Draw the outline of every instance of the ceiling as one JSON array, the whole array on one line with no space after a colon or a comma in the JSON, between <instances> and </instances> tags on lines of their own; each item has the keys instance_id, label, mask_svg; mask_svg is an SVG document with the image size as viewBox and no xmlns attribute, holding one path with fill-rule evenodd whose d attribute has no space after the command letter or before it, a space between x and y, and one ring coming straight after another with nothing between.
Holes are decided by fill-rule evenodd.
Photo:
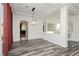
<instances>
[{"instance_id":1,"label":"ceiling","mask_svg":"<svg viewBox=\"0 0 79 59\"><path fill-rule=\"evenodd\" d=\"M64 6L67 6L68 7L69 15L79 15L79 3L11 3L10 5L12 9L13 13L20 13L18 12L28 15L32 15L32 8L35 7L36 15L38 17L42 17L42 18L46 17L50 17L54 15L58 15L59 13L60 8Z\"/></svg>"}]
</instances>

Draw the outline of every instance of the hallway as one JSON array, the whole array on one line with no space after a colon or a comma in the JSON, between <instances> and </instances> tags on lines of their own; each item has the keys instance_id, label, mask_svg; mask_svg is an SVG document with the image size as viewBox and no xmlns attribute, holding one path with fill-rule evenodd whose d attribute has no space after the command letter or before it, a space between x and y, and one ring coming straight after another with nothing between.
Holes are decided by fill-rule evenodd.
<instances>
[{"instance_id":1,"label":"hallway","mask_svg":"<svg viewBox=\"0 0 79 59\"><path fill-rule=\"evenodd\" d=\"M62 47L47 41L43 39L35 39L33 40L29 40L28 42L26 41L22 41L22 43L21 43L18 41L13 43L13 46L9 53L10 56L79 56L79 46L78 48L79 44L78 42L69 41L69 44L73 46L70 48L71 47L67 48L64 48Z\"/></svg>"}]
</instances>

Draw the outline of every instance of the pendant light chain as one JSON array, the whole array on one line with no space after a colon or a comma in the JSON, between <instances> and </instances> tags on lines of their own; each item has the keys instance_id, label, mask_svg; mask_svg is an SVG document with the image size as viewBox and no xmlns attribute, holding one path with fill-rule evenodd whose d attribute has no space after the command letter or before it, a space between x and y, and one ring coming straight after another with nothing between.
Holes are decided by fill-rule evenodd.
<instances>
[{"instance_id":1,"label":"pendant light chain","mask_svg":"<svg viewBox=\"0 0 79 59\"><path fill-rule=\"evenodd\" d=\"M37 24L37 22L35 14L35 8L33 8L32 11L32 23L30 24Z\"/></svg>"}]
</instances>

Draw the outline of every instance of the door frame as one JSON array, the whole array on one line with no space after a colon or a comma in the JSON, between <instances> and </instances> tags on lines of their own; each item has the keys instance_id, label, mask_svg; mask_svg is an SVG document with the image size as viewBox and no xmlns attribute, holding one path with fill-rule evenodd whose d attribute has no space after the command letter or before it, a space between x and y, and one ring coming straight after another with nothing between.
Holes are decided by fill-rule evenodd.
<instances>
[{"instance_id":1,"label":"door frame","mask_svg":"<svg viewBox=\"0 0 79 59\"><path fill-rule=\"evenodd\" d=\"M26 24L26 41L28 41L28 21L23 20L19 22L21 23L19 24L24 23ZM21 35L20 37L20 42L21 40Z\"/></svg>"}]
</instances>

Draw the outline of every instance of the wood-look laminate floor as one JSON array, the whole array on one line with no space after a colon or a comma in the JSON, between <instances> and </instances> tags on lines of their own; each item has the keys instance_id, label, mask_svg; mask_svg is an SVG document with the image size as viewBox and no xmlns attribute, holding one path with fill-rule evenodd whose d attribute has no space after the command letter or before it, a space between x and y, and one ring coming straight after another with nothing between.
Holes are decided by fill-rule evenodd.
<instances>
[{"instance_id":1,"label":"wood-look laminate floor","mask_svg":"<svg viewBox=\"0 0 79 59\"><path fill-rule=\"evenodd\" d=\"M12 49L10 50L8 55L11 56L79 56L79 43L77 42L69 41L69 47L68 48L64 48L55 44L45 40L41 39L34 39L32 40L24 41L20 42L18 41L13 43Z\"/></svg>"}]
</instances>

